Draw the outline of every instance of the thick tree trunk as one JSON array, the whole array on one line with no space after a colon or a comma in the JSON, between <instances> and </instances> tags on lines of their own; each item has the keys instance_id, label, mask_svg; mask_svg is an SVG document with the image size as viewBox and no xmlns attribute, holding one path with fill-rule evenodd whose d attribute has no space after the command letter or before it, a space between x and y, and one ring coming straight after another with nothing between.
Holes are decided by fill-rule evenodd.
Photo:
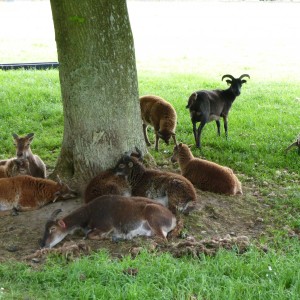
<instances>
[{"instance_id":1,"label":"thick tree trunk","mask_svg":"<svg viewBox=\"0 0 300 300\"><path fill-rule=\"evenodd\" d=\"M133 39L125 0L51 0L51 4L57 45L59 64L59 71L64 113L64 134L61 152L54 173L59 174L67 180L71 179L77 184L83 185L91 178L101 171L113 166L124 151L132 150L137 145L142 152L146 151L145 143L143 138L139 104L137 79Z\"/></svg>"}]
</instances>

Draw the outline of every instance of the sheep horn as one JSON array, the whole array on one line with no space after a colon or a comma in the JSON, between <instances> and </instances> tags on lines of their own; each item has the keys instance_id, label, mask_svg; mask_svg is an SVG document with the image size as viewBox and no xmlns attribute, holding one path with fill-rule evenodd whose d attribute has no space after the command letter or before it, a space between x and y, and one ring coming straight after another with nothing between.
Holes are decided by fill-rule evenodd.
<instances>
[{"instance_id":1,"label":"sheep horn","mask_svg":"<svg viewBox=\"0 0 300 300\"><path fill-rule=\"evenodd\" d=\"M62 210L60 209L56 209L51 215L49 220L54 221L57 216L61 211L62 213Z\"/></svg>"},{"instance_id":2,"label":"sheep horn","mask_svg":"<svg viewBox=\"0 0 300 300\"><path fill-rule=\"evenodd\" d=\"M124 154L125 157L130 157L132 153L132 151L126 151Z\"/></svg>"},{"instance_id":3,"label":"sheep horn","mask_svg":"<svg viewBox=\"0 0 300 300\"><path fill-rule=\"evenodd\" d=\"M143 156L141 150L137 147L135 147L135 149L137 153L137 158L141 161L143 161Z\"/></svg>"},{"instance_id":4,"label":"sheep horn","mask_svg":"<svg viewBox=\"0 0 300 300\"><path fill-rule=\"evenodd\" d=\"M248 77L250 80L250 76L248 74L244 74L240 76L239 79L241 79L245 77Z\"/></svg>"},{"instance_id":5,"label":"sheep horn","mask_svg":"<svg viewBox=\"0 0 300 300\"><path fill-rule=\"evenodd\" d=\"M222 80L223 82L223 79L227 77L233 80L235 79L232 75L228 74L224 75L223 74Z\"/></svg>"}]
</instances>

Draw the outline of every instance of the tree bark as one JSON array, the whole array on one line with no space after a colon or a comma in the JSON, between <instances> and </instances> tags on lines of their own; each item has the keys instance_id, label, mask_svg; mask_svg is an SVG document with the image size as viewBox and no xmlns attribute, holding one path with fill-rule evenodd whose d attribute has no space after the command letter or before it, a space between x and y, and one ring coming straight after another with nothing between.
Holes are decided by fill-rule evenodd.
<instances>
[{"instance_id":1,"label":"tree bark","mask_svg":"<svg viewBox=\"0 0 300 300\"><path fill-rule=\"evenodd\" d=\"M61 151L54 172L68 181L72 179L73 183L83 185L102 170L112 167L125 151L133 150L136 145L144 153L146 148L142 132L142 124L140 113L134 46L127 8L125 0L50 0L51 4L59 62L59 69L64 115L64 133Z\"/></svg>"}]
</instances>

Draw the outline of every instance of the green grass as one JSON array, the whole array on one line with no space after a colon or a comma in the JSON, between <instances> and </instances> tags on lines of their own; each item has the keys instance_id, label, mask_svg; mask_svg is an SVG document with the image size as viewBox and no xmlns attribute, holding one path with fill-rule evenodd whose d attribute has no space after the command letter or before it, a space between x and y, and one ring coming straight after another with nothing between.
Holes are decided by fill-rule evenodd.
<instances>
[{"instance_id":1,"label":"green grass","mask_svg":"<svg viewBox=\"0 0 300 300\"><path fill-rule=\"evenodd\" d=\"M295 148L285 155L283 149L294 140L299 132L299 108L300 86L297 81L267 81L261 82L252 77L243 88L241 96L234 103L229 116L229 140L225 139L223 129L221 137L217 137L215 123L206 124L202 138L203 149L199 150L192 146L194 154L233 168L240 176L243 183L247 185L255 184L270 203L268 215L275 222L272 239L266 238L270 251L265 253L253 247L248 253L238 256L234 252L222 251L214 258L204 256L196 260L188 257L176 259L167 254L153 254L145 252L134 260L126 257L122 260L113 259L103 251L73 262L67 262L62 258L52 257L40 270L18 263L3 263L0 267L0 299L179 299L252 299L297 299L300 292L299 270L296 263L299 259L299 240L287 238L280 229L280 225L287 225L294 229L300 229L299 178L299 156ZM14 147L11 135L14 131L19 134L34 132L36 137L31 148L44 159L48 167L54 167L59 152L63 131L63 116L58 76L58 70L38 71L0 71L0 97L1 159L14 156ZM194 145L191 124L188 111L185 106L191 92L203 88L226 87L218 78L208 78L193 74L145 73L139 74L139 84L140 94L155 94L163 97L174 105L178 114L177 139L188 144ZM168 163L173 146L167 146L161 143L161 151L157 153L151 149L151 153L159 164ZM124 274L122 270L129 267L138 268L139 273L135 278Z\"/></svg>"},{"instance_id":2,"label":"green grass","mask_svg":"<svg viewBox=\"0 0 300 300\"><path fill-rule=\"evenodd\" d=\"M300 291L300 282L298 266L295 262L300 260L298 243L294 242L287 253L276 253L272 251L265 253L254 248L242 256L238 256L232 252L220 251L215 258L202 256L199 260L188 257L176 259L168 254L155 255L143 252L133 260L128 256L120 260L111 258L106 252L102 251L76 261L68 262L64 259L57 257L52 257L42 269L37 270L19 263L12 265L8 263L0 266L0 277L3 290L0 294L4 299L227 299L298 299ZM129 268L138 268L138 276L131 276L122 272Z\"/></svg>"},{"instance_id":3,"label":"green grass","mask_svg":"<svg viewBox=\"0 0 300 300\"><path fill-rule=\"evenodd\" d=\"M202 150L191 147L194 154L233 168L245 186L255 185L267 204L264 217L268 225L272 219L271 235L262 236L258 243L267 243L269 250L266 254L254 247L241 256L229 251L219 251L216 257L184 258L176 259L167 254L156 254L144 252L133 260L126 256L123 260L114 259L104 251L73 261L68 261L62 257L51 256L45 265L34 267L14 262L0 263L0 299L227 299L299 299L300 290L299 255L299 239L287 237L284 225L294 230L300 230L299 156L294 148L285 156L282 150L291 143L299 133L300 91L299 76L299 45L292 40L298 33L296 3L253 2L213 4L199 1L170 3L129 1L130 15L135 39L140 95L155 94L163 97L174 105L178 114L177 140L194 145L189 113L185 108L189 95L196 90L206 88L227 87L220 81L222 74L229 73L236 75L249 72L251 79L243 87L241 96L235 101L229 116L229 138L227 142L222 128L221 137L217 137L215 123L206 124L202 137ZM54 167L60 148L63 132L63 116L57 70L41 71L0 71L0 159L13 156L15 151L11 133L25 134L33 131L36 137L32 145L33 151L39 154L50 168ZM1 33L1 63L18 62L53 61L57 60L49 2L33 1L13 10L13 2L2 5L0 23L5 30ZM150 151L159 164L168 164L172 148L161 143L161 152ZM138 268L139 272L135 278L122 273L127 267ZM154 20L157 26L141 26L140 20ZM279 17L283 14L288 17L282 23ZM198 36L205 36L205 43ZM166 24L166 11L169 19ZM235 34L230 33L233 26ZM42 29L37 30L36 23Z\"/></svg>"}]
</instances>

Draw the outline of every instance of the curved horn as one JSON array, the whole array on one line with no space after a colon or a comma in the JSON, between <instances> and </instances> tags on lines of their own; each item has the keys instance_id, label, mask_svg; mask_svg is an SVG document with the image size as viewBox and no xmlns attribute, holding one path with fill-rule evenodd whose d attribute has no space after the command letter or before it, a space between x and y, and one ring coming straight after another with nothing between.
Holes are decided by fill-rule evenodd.
<instances>
[{"instance_id":1,"label":"curved horn","mask_svg":"<svg viewBox=\"0 0 300 300\"><path fill-rule=\"evenodd\" d=\"M232 75L228 74L224 75L223 74L222 80L223 82L223 79L227 77L233 80L235 79Z\"/></svg>"},{"instance_id":2,"label":"curved horn","mask_svg":"<svg viewBox=\"0 0 300 300\"><path fill-rule=\"evenodd\" d=\"M239 79L241 79L245 77L248 77L250 80L250 76L248 74L244 74L240 76Z\"/></svg>"},{"instance_id":3,"label":"curved horn","mask_svg":"<svg viewBox=\"0 0 300 300\"><path fill-rule=\"evenodd\" d=\"M49 220L50 220L54 221L57 216L61 211L62 213L62 210L60 209L56 209L51 215Z\"/></svg>"},{"instance_id":4,"label":"curved horn","mask_svg":"<svg viewBox=\"0 0 300 300\"><path fill-rule=\"evenodd\" d=\"M135 145L135 149L137 153L137 158L141 161L143 161L143 156L141 150L137 147Z\"/></svg>"},{"instance_id":5,"label":"curved horn","mask_svg":"<svg viewBox=\"0 0 300 300\"><path fill-rule=\"evenodd\" d=\"M124 154L124 156L129 157L131 156L132 152L133 151L126 151Z\"/></svg>"}]
</instances>

